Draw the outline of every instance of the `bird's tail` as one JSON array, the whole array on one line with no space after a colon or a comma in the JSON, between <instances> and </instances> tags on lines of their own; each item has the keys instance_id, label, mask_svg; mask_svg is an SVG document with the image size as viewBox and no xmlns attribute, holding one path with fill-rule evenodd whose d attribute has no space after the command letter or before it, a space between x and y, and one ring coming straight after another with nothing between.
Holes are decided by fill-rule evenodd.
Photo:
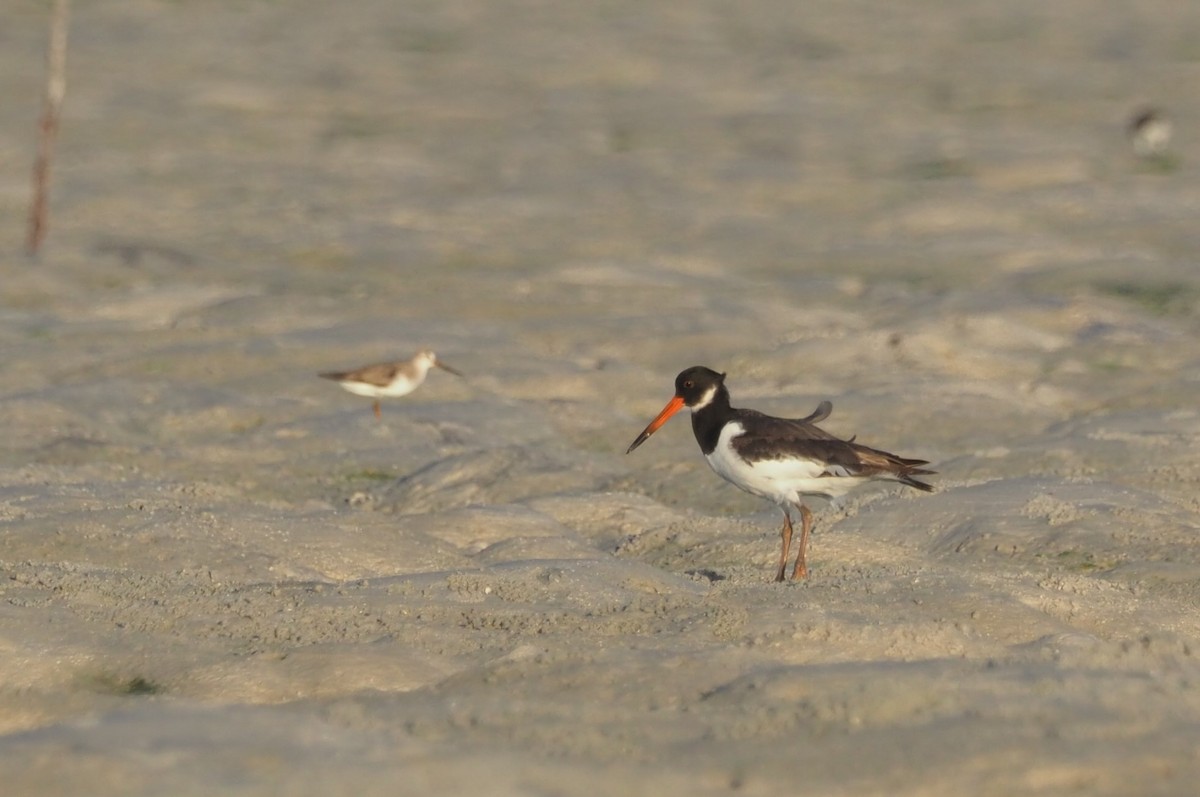
<instances>
[{"instance_id":1,"label":"bird's tail","mask_svg":"<svg viewBox=\"0 0 1200 797\"><path fill-rule=\"evenodd\" d=\"M895 477L899 482L926 492L933 492L933 486L912 477L920 475L936 475L936 471L920 467L929 464L928 461L922 460L897 457L892 457L892 462L896 466Z\"/></svg>"}]
</instances>

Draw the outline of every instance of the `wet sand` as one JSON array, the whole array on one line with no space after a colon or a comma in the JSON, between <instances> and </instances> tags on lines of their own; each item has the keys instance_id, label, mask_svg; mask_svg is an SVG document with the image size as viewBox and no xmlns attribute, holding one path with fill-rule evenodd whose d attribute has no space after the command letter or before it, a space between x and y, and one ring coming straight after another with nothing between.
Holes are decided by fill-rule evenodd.
<instances>
[{"instance_id":1,"label":"wet sand","mask_svg":"<svg viewBox=\"0 0 1200 797\"><path fill-rule=\"evenodd\" d=\"M38 263L20 254L46 27L44 4L18 2L0 34L0 226L5 284L0 305L0 778L7 794L598 794L1187 795L1200 776L1200 440L1197 251L1200 7L1175 3L845 4L443 3L120 3L75 8L49 240ZM827 430L934 464L933 495L881 484L852 494L842 510L819 503L806 583L773 584L779 510L722 482L707 469L683 417L626 457L625 448L670 395L675 373L697 363L726 371L735 404L796 417L831 399ZM467 375L434 372L417 393L384 403L382 414L314 374L411 354L426 346ZM1123 134L1128 115L1146 102L1167 108L1177 129L1169 158L1139 162Z\"/></svg>"}]
</instances>

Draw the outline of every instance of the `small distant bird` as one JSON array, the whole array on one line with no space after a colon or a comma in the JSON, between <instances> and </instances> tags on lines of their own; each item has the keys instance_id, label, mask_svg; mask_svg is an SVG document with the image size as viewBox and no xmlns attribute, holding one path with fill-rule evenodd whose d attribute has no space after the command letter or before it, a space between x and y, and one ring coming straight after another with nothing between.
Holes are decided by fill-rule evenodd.
<instances>
[{"instance_id":1,"label":"small distant bird","mask_svg":"<svg viewBox=\"0 0 1200 797\"><path fill-rule=\"evenodd\" d=\"M928 461L904 458L831 435L815 425L829 416L833 405L824 400L812 414L802 419L777 418L753 410L732 408L722 374L700 365L683 370L675 379L675 395L629 446L627 454L637 448L683 406L691 410L694 435L710 467L721 477L745 491L777 503L784 515L781 553L775 581L783 581L793 532L791 509L798 508L802 521L799 549L792 572L792 579L807 577L806 552L811 526L811 512L803 501L805 496L819 496L835 501L855 487L871 480L891 480L928 492L932 486L913 477L936 473L920 467Z\"/></svg>"},{"instance_id":2,"label":"small distant bird","mask_svg":"<svg viewBox=\"0 0 1200 797\"><path fill-rule=\"evenodd\" d=\"M1133 115L1128 125L1128 132L1135 155L1146 159L1162 157L1166 154L1173 133L1172 124L1163 112L1152 108L1146 108L1138 111Z\"/></svg>"},{"instance_id":3,"label":"small distant bird","mask_svg":"<svg viewBox=\"0 0 1200 797\"><path fill-rule=\"evenodd\" d=\"M319 373L319 377L338 382L344 389L354 394L374 398L374 413L377 418L381 418L381 398L403 396L412 392L424 382L430 368L435 366L461 377L462 373L440 361L434 351L422 350L409 360L374 364L349 371Z\"/></svg>"}]
</instances>

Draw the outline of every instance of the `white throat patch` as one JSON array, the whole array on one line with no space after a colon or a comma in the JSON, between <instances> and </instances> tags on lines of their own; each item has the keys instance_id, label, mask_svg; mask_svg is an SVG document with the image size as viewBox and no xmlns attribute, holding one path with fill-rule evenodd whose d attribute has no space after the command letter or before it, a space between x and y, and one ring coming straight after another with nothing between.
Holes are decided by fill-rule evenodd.
<instances>
[{"instance_id":1,"label":"white throat patch","mask_svg":"<svg viewBox=\"0 0 1200 797\"><path fill-rule=\"evenodd\" d=\"M710 404L714 397L718 387L717 385L713 385L704 393L696 404L690 407L691 412L695 412L702 409Z\"/></svg>"}]
</instances>

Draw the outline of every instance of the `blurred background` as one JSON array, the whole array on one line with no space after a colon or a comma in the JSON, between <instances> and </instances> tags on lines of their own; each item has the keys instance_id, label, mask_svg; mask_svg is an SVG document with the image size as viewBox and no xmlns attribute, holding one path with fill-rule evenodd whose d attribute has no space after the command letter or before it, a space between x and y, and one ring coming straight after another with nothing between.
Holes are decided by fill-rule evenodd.
<instances>
[{"instance_id":1,"label":"blurred background","mask_svg":"<svg viewBox=\"0 0 1200 797\"><path fill-rule=\"evenodd\" d=\"M144 270L158 261L239 262L246 274L274 266L367 281L376 267L389 273L494 266L526 273L548 263L670 259L745 273L936 274L951 263L985 280L992 271L1039 270L1063 260L1129 265L1184 258L1196 242L1174 220L1194 209L1196 115L1191 89L1200 66L1200 11L1186 3L1083 0L1061 3L815 2L681 3L367 2L335 9L317 2L76 3L71 23L66 104L55 171L50 260L129 261L141 248ZM4 239L21 240L48 22L45 3L10 2L4 29L0 170ZM1141 107L1159 107L1175 124L1168 157L1149 164L1133 156L1126 125Z\"/></svg>"}]
</instances>

